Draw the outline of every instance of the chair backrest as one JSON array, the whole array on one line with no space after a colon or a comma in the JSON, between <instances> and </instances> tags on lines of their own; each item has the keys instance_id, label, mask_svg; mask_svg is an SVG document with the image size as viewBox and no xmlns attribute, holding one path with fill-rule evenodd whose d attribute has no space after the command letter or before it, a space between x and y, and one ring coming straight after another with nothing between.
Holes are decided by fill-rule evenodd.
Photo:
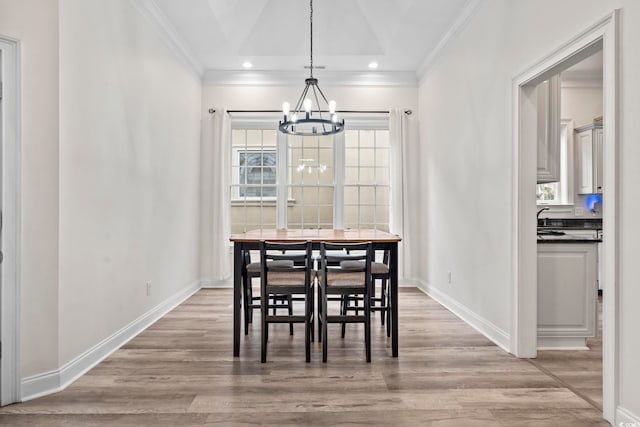
<instances>
[{"instance_id":1,"label":"chair backrest","mask_svg":"<svg viewBox=\"0 0 640 427\"><path fill-rule=\"evenodd\" d=\"M310 283L311 271L313 267L312 256L312 245L310 241L296 242L288 242L284 243L278 242L260 241L260 248L261 275L267 280L269 272L298 273L305 273L306 283ZM282 266L281 263L271 261L291 261L293 265Z\"/></svg>"},{"instance_id":2,"label":"chair backrest","mask_svg":"<svg viewBox=\"0 0 640 427\"><path fill-rule=\"evenodd\" d=\"M340 274L341 273L353 273L361 272L365 274L365 282L369 284L371 275L371 265L374 253L372 244L371 242L355 243L346 243L322 242L320 246L321 268L322 277L326 278L327 272ZM351 261L361 261L362 269L355 268L346 270L339 267L341 262L346 260Z\"/></svg>"}]
</instances>

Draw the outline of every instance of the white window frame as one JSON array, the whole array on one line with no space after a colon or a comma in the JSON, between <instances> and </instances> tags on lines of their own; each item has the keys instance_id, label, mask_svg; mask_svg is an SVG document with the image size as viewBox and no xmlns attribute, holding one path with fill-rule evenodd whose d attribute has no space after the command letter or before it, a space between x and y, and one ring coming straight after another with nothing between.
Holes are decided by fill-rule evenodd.
<instances>
[{"instance_id":1,"label":"white window frame","mask_svg":"<svg viewBox=\"0 0 640 427\"><path fill-rule=\"evenodd\" d=\"M291 155L290 151L287 147L287 136L278 131L276 147L277 158L276 167L276 180L277 194L276 198L250 198L238 197L236 189L240 179L232 169L232 187L231 206L262 204L264 206L276 204L276 222L278 228L286 228L288 223L287 218L287 207L296 202L291 197L291 179L288 169L288 160ZM337 229L344 229L344 211L345 139L344 133L340 133L334 136L334 174L333 227ZM272 128L278 123L278 118L264 116L260 117L232 117L231 129L246 130L264 130ZM379 117L373 117L364 117L348 118L345 130L389 130L389 116ZM264 146L253 145L251 146L232 146L232 156L237 156L236 152L248 150L252 148L262 150ZM394 166L390 163L389 166L390 172ZM391 181L388 186L391 188Z\"/></svg>"},{"instance_id":2,"label":"white window frame","mask_svg":"<svg viewBox=\"0 0 640 427\"><path fill-rule=\"evenodd\" d=\"M276 182L273 184L256 184L251 186L273 186L277 189L279 169L279 162L277 146L275 146L266 150L264 146L250 145L252 146L232 146L232 158L234 163L232 163L232 185L231 198L232 204L242 203L246 201L249 202L261 201L266 202L274 202L277 200L277 196L258 197L259 196L240 196L240 188L241 184L239 179L240 167L240 155L244 153L274 153L276 157Z\"/></svg>"}]
</instances>

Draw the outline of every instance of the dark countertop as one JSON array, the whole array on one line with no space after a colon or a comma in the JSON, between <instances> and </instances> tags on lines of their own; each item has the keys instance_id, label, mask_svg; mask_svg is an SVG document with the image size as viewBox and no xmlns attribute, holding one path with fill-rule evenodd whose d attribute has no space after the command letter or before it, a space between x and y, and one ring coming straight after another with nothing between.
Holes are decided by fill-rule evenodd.
<instances>
[{"instance_id":1,"label":"dark countertop","mask_svg":"<svg viewBox=\"0 0 640 427\"><path fill-rule=\"evenodd\" d=\"M603 240L594 236L563 235L537 235L537 244L544 243L599 243Z\"/></svg>"}]
</instances>

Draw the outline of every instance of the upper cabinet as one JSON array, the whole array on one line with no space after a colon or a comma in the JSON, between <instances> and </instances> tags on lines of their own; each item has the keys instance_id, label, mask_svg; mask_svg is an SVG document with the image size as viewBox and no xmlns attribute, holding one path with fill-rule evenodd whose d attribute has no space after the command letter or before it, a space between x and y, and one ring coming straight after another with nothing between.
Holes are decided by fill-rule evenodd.
<instances>
[{"instance_id":1,"label":"upper cabinet","mask_svg":"<svg viewBox=\"0 0 640 427\"><path fill-rule=\"evenodd\" d=\"M538 86L538 91L537 108L538 112L537 135L537 183L543 183L556 182L560 180L560 119L561 115L560 110L560 75L555 75Z\"/></svg>"},{"instance_id":2,"label":"upper cabinet","mask_svg":"<svg viewBox=\"0 0 640 427\"><path fill-rule=\"evenodd\" d=\"M603 129L601 125L588 125L576 129L575 148L577 194L591 194L602 193L603 140Z\"/></svg>"}]
</instances>

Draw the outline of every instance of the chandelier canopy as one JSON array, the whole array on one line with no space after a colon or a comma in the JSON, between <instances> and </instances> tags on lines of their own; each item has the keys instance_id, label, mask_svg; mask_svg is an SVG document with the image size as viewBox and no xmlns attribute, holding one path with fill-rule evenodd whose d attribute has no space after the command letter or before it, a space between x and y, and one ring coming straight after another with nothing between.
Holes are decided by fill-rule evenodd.
<instances>
[{"instance_id":1,"label":"chandelier canopy","mask_svg":"<svg viewBox=\"0 0 640 427\"><path fill-rule=\"evenodd\" d=\"M284 118L279 124L279 130L286 134L308 136L330 135L339 133L344 130L344 119L340 121L336 111L336 102L332 100L328 101L318 84L318 80L313 75L313 0L310 0L310 74L309 78L305 79L305 86L300 97L292 111L288 102L283 102L283 114ZM315 99L315 106L313 100L307 96Z\"/></svg>"}]
</instances>

